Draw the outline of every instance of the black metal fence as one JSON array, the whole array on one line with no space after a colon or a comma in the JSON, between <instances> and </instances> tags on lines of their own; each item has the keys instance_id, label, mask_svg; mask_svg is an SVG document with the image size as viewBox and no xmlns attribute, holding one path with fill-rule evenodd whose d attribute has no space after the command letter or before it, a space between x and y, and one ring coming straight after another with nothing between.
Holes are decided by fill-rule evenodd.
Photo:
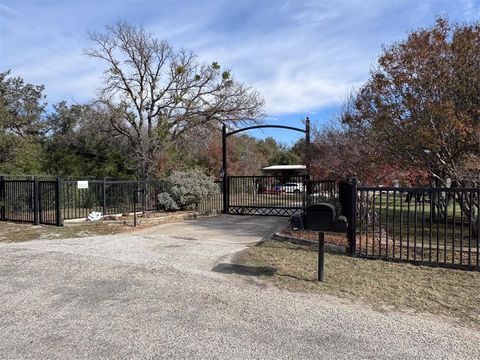
<instances>
[{"instance_id":1,"label":"black metal fence","mask_svg":"<svg viewBox=\"0 0 480 360\"><path fill-rule=\"evenodd\" d=\"M450 267L480 270L480 188L425 188L357 187L356 182L310 181L304 176L281 177L269 176L232 176L227 179L227 213L238 214L289 216L299 211L307 204L322 202L333 202L347 218L350 254L362 257L430 264ZM104 215L130 213L134 211L148 211L159 210L158 195L165 190L165 180L89 180L87 186L79 186L78 180L44 179L8 179L0 177L0 220L61 225L64 219L86 218L94 210ZM223 181L216 181L217 191L197 206L198 211L223 210Z\"/></svg>"},{"instance_id":2,"label":"black metal fence","mask_svg":"<svg viewBox=\"0 0 480 360\"><path fill-rule=\"evenodd\" d=\"M64 219L70 219L85 218L93 211L102 213L104 215L120 214L133 212L134 208L138 211L150 211L158 209L157 196L159 193L164 191L164 181L160 180L139 181L131 180L92 180L88 181L88 188L79 188L77 180L67 180L62 182L62 215ZM142 190L143 193L135 196L136 190Z\"/></svg>"},{"instance_id":3,"label":"black metal fence","mask_svg":"<svg viewBox=\"0 0 480 360\"><path fill-rule=\"evenodd\" d=\"M31 179L31 180L22 179L18 180L6 179L0 177L0 220L5 221L9 221L30 222L36 224L48 224L61 225L62 221L60 213L60 197L61 181Z\"/></svg>"},{"instance_id":4,"label":"black metal fence","mask_svg":"<svg viewBox=\"0 0 480 360\"><path fill-rule=\"evenodd\" d=\"M1 220L34 222L34 215L33 211L34 207L34 181L20 180L18 181L0 181L0 206L1 204L0 216Z\"/></svg>"},{"instance_id":5,"label":"black metal fence","mask_svg":"<svg viewBox=\"0 0 480 360\"><path fill-rule=\"evenodd\" d=\"M401 188L359 187L357 195L356 254L363 257L431 264L450 267L480 270L479 262L480 240L480 188Z\"/></svg>"},{"instance_id":6,"label":"black metal fence","mask_svg":"<svg viewBox=\"0 0 480 360\"><path fill-rule=\"evenodd\" d=\"M40 224L61 224L65 220L85 218L94 211L106 215L130 213L134 211L150 211L159 210L158 195L165 191L165 180L129 180L91 179L84 181L73 179L64 179L48 180L44 178L27 177L7 179L0 177L0 215L2 220L22 221ZM338 198L338 187L335 181L308 181L306 176L279 177L269 176L248 176L236 177L228 177L228 191L227 196L228 214L245 214L289 216L303 208L306 204L326 201ZM223 211L224 200L223 181L216 181L217 191L197 205L197 211Z\"/></svg>"},{"instance_id":7,"label":"black metal fence","mask_svg":"<svg viewBox=\"0 0 480 360\"><path fill-rule=\"evenodd\" d=\"M198 206L197 210L202 212L209 211L215 211L222 212L223 210L223 181L215 181L216 189L216 191L208 198L199 203Z\"/></svg>"},{"instance_id":8,"label":"black metal fence","mask_svg":"<svg viewBox=\"0 0 480 360\"><path fill-rule=\"evenodd\" d=\"M62 182L62 214L64 219L69 219L84 218L94 211L100 212L104 215L131 213L135 210L138 211L153 211L161 209L158 199L158 195L165 191L165 180L104 180L90 180L88 184L88 189L79 189L76 181L70 180ZM216 181L217 191L208 198L199 203L196 210L201 211L208 211L213 210L222 211L222 181Z\"/></svg>"},{"instance_id":9,"label":"black metal fence","mask_svg":"<svg viewBox=\"0 0 480 360\"><path fill-rule=\"evenodd\" d=\"M330 201L331 199L338 198L339 194L339 182L332 180L324 180L320 181L311 181L311 189L310 194L312 195L315 202Z\"/></svg>"},{"instance_id":10,"label":"black metal fence","mask_svg":"<svg viewBox=\"0 0 480 360\"><path fill-rule=\"evenodd\" d=\"M99 212L104 215L131 213L135 211L150 211L159 210L158 194L165 191L165 180L120 180L98 179L89 180L80 187L78 180L66 179L48 180L35 178L31 179L7 179L0 177L0 220L28 222L36 224L47 224L62 225L64 220L85 218L93 212ZM198 205L196 211L222 211L223 198L222 193L222 181L216 181L217 191Z\"/></svg>"}]
</instances>

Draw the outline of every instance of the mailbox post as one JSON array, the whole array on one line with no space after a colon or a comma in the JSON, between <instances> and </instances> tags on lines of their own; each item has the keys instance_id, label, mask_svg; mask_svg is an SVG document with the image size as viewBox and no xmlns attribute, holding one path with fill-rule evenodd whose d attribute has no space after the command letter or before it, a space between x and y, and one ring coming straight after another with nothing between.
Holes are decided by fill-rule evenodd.
<instances>
[{"instance_id":1,"label":"mailbox post","mask_svg":"<svg viewBox=\"0 0 480 360\"><path fill-rule=\"evenodd\" d=\"M319 232L318 235L318 281L320 282L324 282L324 265L325 245L325 233L323 232Z\"/></svg>"}]
</instances>

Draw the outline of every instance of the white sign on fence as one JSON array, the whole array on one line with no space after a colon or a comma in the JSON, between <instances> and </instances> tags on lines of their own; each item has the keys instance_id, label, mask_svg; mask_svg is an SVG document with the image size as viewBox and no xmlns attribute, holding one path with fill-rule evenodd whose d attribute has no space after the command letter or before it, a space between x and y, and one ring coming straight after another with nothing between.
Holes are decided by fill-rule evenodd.
<instances>
[{"instance_id":1,"label":"white sign on fence","mask_svg":"<svg viewBox=\"0 0 480 360\"><path fill-rule=\"evenodd\" d=\"M80 189L88 189L89 187L89 182L87 181L77 181L77 188Z\"/></svg>"}]
</instances>

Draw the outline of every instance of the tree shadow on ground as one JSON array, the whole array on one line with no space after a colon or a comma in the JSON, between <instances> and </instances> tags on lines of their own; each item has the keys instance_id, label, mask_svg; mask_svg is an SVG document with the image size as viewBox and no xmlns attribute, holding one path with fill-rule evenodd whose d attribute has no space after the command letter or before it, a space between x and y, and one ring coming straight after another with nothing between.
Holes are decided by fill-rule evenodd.
<instances>
[{"instance_id":1,"label":"tree shadow on ground","mask_svg":"<svg viewBox=\"0 0 480 360\"><path fill-rule=\"evenodd\" d=\"M264 266L250 266L234 264L226 263L221 263L213 267L212 271L221 273L226 274L235 274L249 276L273 276L277 270L275 268Z\"/></svg>"}]
</instances>

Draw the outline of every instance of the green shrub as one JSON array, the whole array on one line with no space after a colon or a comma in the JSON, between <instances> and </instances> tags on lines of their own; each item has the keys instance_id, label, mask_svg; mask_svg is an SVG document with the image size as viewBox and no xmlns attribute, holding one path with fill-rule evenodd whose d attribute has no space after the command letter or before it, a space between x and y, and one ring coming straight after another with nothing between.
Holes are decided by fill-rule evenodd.
<instances>
[{"instance_id":1,"label":"green shrub","mask_svg":"<svg viewBox=\"0 0 480 360\"><path fill-rule=\"evenodd\" d=\"M205 200L216 192L217 188L212 177L206 175L202 172L198 170L189 170L187 171L175 171L165 180L165 192L163 192L158 195L158 203L161 209L168 211L191 209L198 205L201 201Z\"/></svg>"}]
</instances>

